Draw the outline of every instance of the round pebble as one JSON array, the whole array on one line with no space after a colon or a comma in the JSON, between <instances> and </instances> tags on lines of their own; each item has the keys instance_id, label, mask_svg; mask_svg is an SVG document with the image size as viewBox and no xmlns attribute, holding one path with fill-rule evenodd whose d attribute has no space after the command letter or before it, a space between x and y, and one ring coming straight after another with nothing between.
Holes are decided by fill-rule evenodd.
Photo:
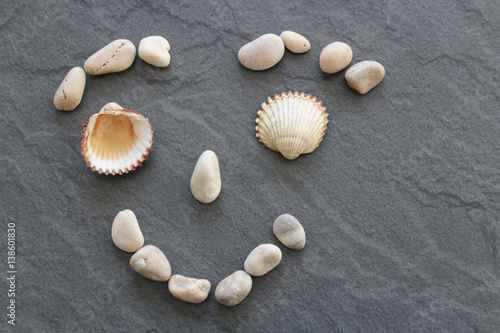
<instances>
[{"instance_id":1,"label":"round pebble","mask_svg":"<svg viewBox=\"0 0 500 333\"><path fill-rule=\"evenodd\" d=\"M375 61L364 61L358 63L354 65L346 71L345 75L345 79L348 85L353 89L357 91L361 94L365 94L372 89L382 81L385 75L385 68L379 63Z\"/></svg>"},{"instance_id":2,"label":"round pebble","mask_svg":"<svg viewBox=\"0 0 500 333\"><path fill-rule=\"evenodd\" d=\"M169 53L170 49L170 46L168 42L164 37L158 36L149 36L151 37L146 37L141 40L138 49L138 54L141 59L146 62L154 66L159 67L167 67L170 63L171 57Z\"/></svg>"},{"instance_id":3,"label":"round pebble","mask_svg":"<svg viewBox=\"0 0 500 333\"><path fill-rule=\"evenodd\" d=\"M340 71L347 67L352 61L353 55L351 48L346 44L342 42L335 42L326 46L322 51L319 59L320 67L324 73L332 74Z\"/></svg>"},{"instance_id":4,"label":"round pebble","mask_svg":"<svg viewBox=\"0 0 500 333\"><path fill-rule=\"evenodd\" d=\"M171 275L171 267L169 261L161 250L152 245L146 245L135 253L130 260L131 267L139 274L151 280L163 282L168 280Z\"/></svg>"},{"instance_id":5,"label":"round pebble","mask_svg":"<svg viewBox=\"0 0 500 333\"><path fill-rule=\"evenodd\" d=\"M141 248L144 244L144 238L139 226L137 219L135 215L132 211L127 209L119 212L116 216L113 222L111 234L113 242L117 247L124 251L129 252L135 252Z\"/></svg>"},{"instance_id":6,"label":"round pebble","mask_svg":"<svg viewBox=\"0 0 500 333\"><path fill-rule=\"evenodd\" d=\"M87 73L93 75L98 75L123 71L129 68L135 60L136 53L136 49L133 43L128 40L123 39L119 39L110 43L95 53L86 60L84 64L84 68Z\"/></svg>"},{"instance_id":7,"label":"round pebble","mask_svg":"<svg viewBox=\"0 0 500 333\"><path fill-rule=\"evenodd\" d=\"M305 232L302 226L298 220L293 216L289 214L283 214L278 217L275 221L273 225L273 233L283 245L290 249L295 250L300 250L304 248L306 243L306 237Z\"/></svg>"},{"instance_id":8,"label":"round pebble","mask_svg":"<svg viewBox=\"0 0 500 333\"><path fill-rule=\"evenodd\" d=\"M264 275L276 267L280 263L282 256L282 252L276 245L272 244L261 244L254 249L248 256L244 264L244 268L247 273L253 276L260 276Z\"/></svg>"},{"instance_id":9,"label":"round pebble","mask_svg":"<svg viewBox=\"0 0 500 333\"><path fill-rule=\"evenodd\" d=\"M211 203L217 198L221 190L221 179L218 159L215 153L211 150L207 150L201 154L195 166L191 179L190 185L193 196L199 201L205 203Z\"/></svg>"},{"instance_id":10,"label":"round pebble","mask_svg":"<svg viewBox=\"0 0 500 333\"><path fill-rule=\"evenodd\" d=\"M180 275L173 275L169 280L168 284L168 288L172 295L177 298L183 301L191 303L201 303L207 298L211 288L211 285L209 281L205 279L196 279L187 277Z\"/></svg>"},{"instance_id":11,"label":"round pebble","mask_svg":"<svg viewBox=\"0 0 500 333\"><path fill-rule=\"evenodd\" d=\"M248 69L257 71L269 69L278 63L283 57L285 48L283 40L278 36L274 34L265 34L240 48L238 54L238 58L241 64Z\"/></svg>"},{"instance_id":12,"label":"round pebble","mask_svg":"<svg viewBox=\"0 0 500 333\"><path fill-rule=\"evenodd\" d=\"M238 304L245 299L250 292L252 287L252 278L245 271L239 270L220 281L216 288L215 293L215 297L218 302L224 305L229 306L234 306Z\"/></svg>"},{"instance_id":13,"label":"round pebble","mask_svg":"<svg viewBox=\"0 0 500 333\"><path fill-rule=\"evenodd\" d=\"M310 44L308 40L303 36L299 34L292 31L283 31L280 36L280 37L283 41L286 48L290 51L294 53L303 53L307 52L310 48Z\"/></svg>"},{"instance_id":14,"label":"round pebble","mask_svg":"<svg viewBox=\"0 0 500 333\"><path fill-rule=\"evenodd\" d=\"M73 67L67 74L58 88L54 96L54 105L58 110L65 111L71 111L75 109L80 103L83 96L85 86L86 82L86 76L85 72L82 68L78 67Z\"/></svg>"}]
</instances>

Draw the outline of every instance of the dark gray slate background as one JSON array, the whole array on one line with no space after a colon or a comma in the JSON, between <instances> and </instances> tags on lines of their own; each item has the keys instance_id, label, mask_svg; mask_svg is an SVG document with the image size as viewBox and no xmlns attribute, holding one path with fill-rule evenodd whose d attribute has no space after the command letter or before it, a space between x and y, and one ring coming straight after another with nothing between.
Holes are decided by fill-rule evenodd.
<instances>
[{"instance_id":1,"label":"dark gray slate background","mask_svg":"<svg viewBox=\"0 0 500 333\"><path fill-rule=\"evenodd\" d=\"M497 1L316 1L256 2L234 1L110 2L2 1L0 5L0 156L2 267L0 290L1 332L293 332L499 332L500 322L500 81L500 8ZM152 124L155 140L149 160L135 172L124 176L97 175L84 165L79 150L80 131L87 118L111 101L144 114ZM324 140L315 152L291 161L267 149L255 139L254 118L267 97L289 90L309 93L323 101L331 117ZM126 72L89 77L82 102L74 112L57 112L52 102L55 91L70 68L82 65L88 56L115 39L126 38L138 45L142 37L161 34L170 42L172 61L168 68L155 68L138 59ZM166 284L143 279L128 266L130 255L115 248L109 236L114 215L127 207L136 213L147 243L160 247L168 256L174 273L211 280L212 290L207 301L199 305L183 303L170 295ZM230 308L216 303L213 293L218 281L242 267L247 254L260 243L276 243L283 251L283 260L274 271L253 280L253 290L240 305ZM354 61L375 60L385 65L387 75L381 84L364 96L347 87L343 72L331 75L321 73L318 61L322 48L333 41L344 41L353 48ZM238 48L265 33L279 33L289 29L305 35L313 45L308 53L298 56L287 51L279 64L264 72L252 72L238 64ZM209 206L195 201L188 185L197 158L206 148L215 151L220 161L223 188L219 198ZM301 221L308 236L304 251L288 251L273 237L272 222L282 213L291 213ZM17 243L16 326L7 325L7 224L15 222Z\"/></svg>"}]
</instances>

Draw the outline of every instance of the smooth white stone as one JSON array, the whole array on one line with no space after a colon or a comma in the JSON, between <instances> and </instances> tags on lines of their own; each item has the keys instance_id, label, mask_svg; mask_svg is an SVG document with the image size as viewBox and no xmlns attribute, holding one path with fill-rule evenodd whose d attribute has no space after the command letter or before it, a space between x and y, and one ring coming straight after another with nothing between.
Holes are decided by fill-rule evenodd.
<instances>
[{"instance_id":1,"label":"smooth white stone","mask_svg":"<svg viewBox=\"0 0 500 333\"><path fill-rule=\"evenodd\" d=\"M250 292L252 287L252 280L251 276L244 271L239 270L220 281L216 288L215 293L215 297L218 302L224 305L229 306L234 306L238 304L245 299Z\"/></svg>"},{"instance_id":2,"label":"smooth white stone","mask_svg":"<svg viewBox=\"0 0 500 333\"><path fill-rule=\"evenodd\" d=\"M129 68L135 60L136 53L136 49L134 45L131 41L123 39L119 39L110 43L95 53L86 60L84 64L84 68L87 73L93 75L98 75L123 71Z\"/></svg>"},{"instance_id":3,"label":"smooth white stone","mask_svg":"<svg viewBox=\"0 0 500 333\"><path fill-rule=\"evenodd\" d=\"M383 79L385 75L385 68L379 63L375 61L363 61L354 65L346 71L345 75L345 79L348 85L353 89L357 91L361 94L365 94L379 84Z\"/></svg>"},{"instance_id":4,"label":"smooth white stone","mask_svg":"<svg viewBox=\"0 0 500 333\"><path fill-rule=\"evenodd\" d=\"M111 233L113 242L117 247L124 251L129 252L135 252L141 248L144 244L144 238L135 215L132 211L127 209L119 212L116 216L114 220L112 225L112 229Z\"/></svg>"},{"instance_id":5,"label":"smooth white stone","mask_svg":"<svg viewBox=\"0 0 500 333\"><path fill-rule=\"evenodd\" d=\"M159 67L167 67L170 63L171 57L169 53L170 49L170 46L168 42L164 37L160 36L150 36L142 39L140 42L138 49L138 54L141 59L146 62L154 66Z\"/></svg>"},{"instance_id":6,"label":"smooth white stone","mask_svg":"<svg viewBox=\"0 0 500 333\"><path fill-rule=\"evenodd\" d=\"M283 57L285 48L283 40L278 36L274 34L266 34L246 44L238 51L238 59L243 66L249 69L258 71L270 68L277 64Z\"/></svg>"},{"instance_id":7,"label":"smooth white stone","mask_svg":"<svg viewBox=\"0 0 500 333\"><path fill-rule=\"evenodd\" d=\"M282 252L276 245L272 244L261 244L254 249L248 256L244 264L244 268L247 273L253 276L261 276L266 274L273 269L280 263L282 256Z\"/></svg>"},{"instance_id":8,"label":"smooth white stone","mask_svg":"<svg viewBox=\"0 0 500 333\"><path fill-rule=\"evenodd\" d=\"M305 232L301 224L296 218L289 214L283 214L276 219L273 225L273 233L283 245L290 249L295 250L300 250L304 248L306 243L306 237Z\"/></svg>"},{"instance_id":9,"label":"smooth white stone","mask_svg":"<svg viewBox=\"0 0 500 333\"><path fill-rule=\"evenodd\" d=\"M322 51L319 59L320 67L325 73L332 74L340 71L347 67L351 63L353 56L352 50L349 45L342 42L335 42L326 46Z\"/></svg>"},{"instance_id":10,"label":"smooth white stone","mask_svg":"<svg viewBox=\"0 0 500 333\"><path fill-rule=\"evenodd\" d=\"M280 36L280 37L283 41L286 48L290 51L294 53L303 53L307 52L310 48L310 44L308 40L303 36L299 34L292 31L283 31Z\"/></svg>"},{"instance_id":11,"label":"smooth white stone","mask_svg":"<svg viewBox=\"0 0 500 333\"><path fill-rule=\"evenodd\" d=\"M169 290L173 296L183 301L193 303L201 303L207 298L211 288L211 285L209 281L205 279L199 279L191 278L180 275L172 275L169 280L168 285Z\"/></svg>"},{"instance_id":12,"label":"smooth white stone","mask_svg":"<svg viewBox=\"0 0 500 333\"><path fill-rule=\"evenodd\" d=\"M211 203L217 198L221 190L221 179L218 159L215 153L211 150L207 150L201 154L197 162L192 175L190 185L193 196L202 203Z\"/></svg>"},{"instance_id":13,"label":"smooth white stone","mask_svg":"<svg viewBox=\"0 0 500 333\"><path fill-rule=\"evenodd\" d=\"M63 80L55 93L53 102L56 109L63 111L71 111L75 109L80 103L83 96L84 91L86 82L86 76L85 72L82 68L78 67L73 67L67 74Z\"/></svg>"},{"instance_id":14,"label":"smooth white stone","mask_svg":"<svg viewBox=\"0 0 500 333\"><path fill-rule=\"evenodd\" d=\"M130 265L136 272L145 277L155 281L165 282L171 277L171 267L169 261L162 251L155 246L151 245L146 245L135 253L130 260Z\"/></svg>"}]
</instances>

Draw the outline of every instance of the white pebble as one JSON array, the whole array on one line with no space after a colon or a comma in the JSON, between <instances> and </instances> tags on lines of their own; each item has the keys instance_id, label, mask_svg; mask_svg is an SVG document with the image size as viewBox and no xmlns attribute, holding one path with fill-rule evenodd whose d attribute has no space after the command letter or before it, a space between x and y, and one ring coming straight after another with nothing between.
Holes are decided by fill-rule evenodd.
<instances>
[{"instance_id":1,"label":"white pebble","mask_svg":"<svg viewBox=\"0 0 500 333\"><path fill-rule=\"evenodd\" d=\"M215 290L215 297L218 302L224 305L229 306L234 306L238 304L245 299L250 292L252 287L252 278L245 271L239 270L220 281Z\"/></svg>"},{"instance_id":2,"label":"white pebble","mask_svg":"<svg viewBox=\"0 0 500 333\"><path fill-rule=\"evenodd\" d=\"M247 273L253 276L260 276L264 275L276 267L280 262L282 257L282 253L280 249L275 245L271 244L261 244L254 249L248 256L244 264L244 268Z\"/></svg>"},{"instance_id":3,"label":"white pebble","mask_svg":"<svg viewBox=\"0 0 500 333\"><path fill-rule=\"evenodd\" d=\"M306 38L299 34L292 31L283 31L280 36L280 37L283 41L286 48L290 51L294 53L303 53L307 52L310 48L310 44L308 40Z\"/></svg>"},{"instance_id":4,"label":"white pebble","mask_svg":"<svg viewBox=\"0 0 500 333\"><path fill-rule=\"evenodd\" d=\"M326 46L321 52L319 61L322 71L329 74L332 74L340 71L347 67L351 63L353 56L352 49L346 44L342 42L335 42Z\"/></svg>"},{"instance_id":5,"label":"white pebble","mask_svg":"<svg viewBox=\"0 0 500 333\"><path fill-rule=\"evenodd\" d=\"M83 96L85 86L86 82L86 76L85 72L82 68L78 67L73 67L67 74L55 93L53 102L56 109L63 111L71 111L75 109L80 103Z\"/></svg>"},{"instance_id":6,"label":"white pebble","mask_svg":"<svg viewBox=\"0 0 500 333\"><path fill-rule=\"evenodd\" d=\"M138 49L138 54L141 59L146 62L154 66L159 67L167 67L170 63L171 57L169 53L170 49L170 46L168 42L164 37L158 36L149 36L151 37L146 37L141 40Z\"/></svg>"},{"instance_id":7,"label":"white pebble","mask_svg":"<svg viewBox=\"0 0 500 333\"><path fill-rule=\"evenodd\" d=\"M361 94L365 94L372 89L382 81L385 75L385 68L379 63L375 61L364 61L354 65L346 71L345 75L345 79L348 85L353 89L357 91Z\"/></svg>"},{"instance_id":8,"label":"white pebble","mask_svg":"<svg viewBox=\"0 0 500 333\"><path fill-rule=\"evenodd\" d=\"M304 248L306 243L306 237L305 232L301 224L296 218L289 214L283 214L278 217L275 221L273 225L273 233L283 245L290 249L295 250L300 250Z\"/></svg>"},{"instance_id":9,"label":"white pebble","mask_svg":"<svg viewBox=\"0 0 500 333\"><path fill-rule=\"evenodd\" d=\"M171 275L171 268L170 264L168 260L162 251L156 247L152 245L146 245L135 253L130 260L130 265L136 272L145 277L155 281L159 281L163 282L168 280Z\"/></svg>"},{"instance_id":10,"label":"white pebble","mask_svg":"<svg viewBox=\"0 0 500 333\"><path fill-rule=\"evenodd\" d=\"M87 73L93 75L98 75L123 71L129 68L135 60L136 53L136 49L133 43L128 40L123 39L119 39L110 43L95 53L86 60L84 64L84 68Z\"/></svg>"},{"instance_id":11,"label":"white pebble","mask_svg":"<svg viewBox=\"0 0 500 333\"><path fill-rule=\"evenodd\" d=\"M274 66L283 58L285 48L283 40L278 36L274 34L265 34L241 47L238 53L238 59L243 66L251 70L257 70L255 71L265 70Z\"/></svg>"},{"instance_id":12,"label":"white pebble","mask_svg":"<svg viewBox=\"0 0 500 333\"><path fill-rule=\"evenodd\" d=\"M221 179L218 159L215 153L211 150L207 150L201 154L197 162L192 175L190 185L193 196L202 203L211 203L217 198L221 190Z\"/></svg>"},{"instance_id":13,"label":"white pebble","mask_svg":"<svg viewBox=\"0 0 500 333\"><path fill-rule=\"evenodd\" d=\"M135 252L141 248L144 244L144 238L135 215L132 211L127 209L119 212L116 216L114 220L112 225L112 229L111 233L113 242L117 247L124 251L129 252Z\"/></svg>"},{"instance_id":14,"label":"white pebble","mask_svg":"<svg viewBox=\"0 0 500 333\"><path fill-rule=\"evenodd\" d=\"M183 301L193 303L201 303L207 298L211 288L211 285L209 281L205 279L196 279L183 276L178 274L170 277L168 284L168 288L172 295L177 298Z\"/></svg>"}]
</instances>

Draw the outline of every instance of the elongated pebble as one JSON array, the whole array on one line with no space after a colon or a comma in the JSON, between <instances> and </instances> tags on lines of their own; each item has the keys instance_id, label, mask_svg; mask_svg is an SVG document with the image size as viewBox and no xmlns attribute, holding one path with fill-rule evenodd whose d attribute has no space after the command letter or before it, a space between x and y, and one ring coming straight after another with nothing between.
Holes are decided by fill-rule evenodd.
<instances>
[{"instance_id":1,"label":"elongated pebble","mask_svg":"<svg viewBox=\"0 0 500 333\"><path fill-rule=\"evenodd\" d=\"M346 44L342 42L335 42L326 46L322 51L319 59L320 67L324 73L332 74L340 71L347 67L351 63L353 56L352 49Z\"/></svg>"},{"instance_id":2,"label":"elongated pebble","mask_svg":"<svg viewBox=\"0 0 500 333\"><path fill-rule=\"evenodd\" d=\"M205 203L211 203L217 198L221 190L221 179L218 159L215 153L211 150L207 150L201 154L195 166L191 179L190 186L193 196L199 201Z\"/></svg>"},{"instance_id":3,"label":"elongated pebble","mask_svg":"<svg viewBox=\"0 0 500 333\"><path fill-rule=\"evenodd\" d=\"M78 67L73 67L67 74L63 80L55 93L53 102L56 109L63 111L71 111L75 109L80 103L83 96L84 91L86 82L86 76L85 72L82 68Z\"/></svg>"},{"instance_id":4,"label":"elongated pebble","mask_svg":"<svg viewBox=\"0 0 500 333\"><path fill-rule=\"evenodd\" d=\"M241 64L248 69L257 71L269 69L278 63L283 57L285 48L283 40L278 36L274 34L265 34L241 47L238 53L238 58Z\"/></svg>"},{"instance_id":5,"label":"elongated pebble","mask_svg":"<svg viewBox=\"0 0 500 333\"><path fill-rule=\"evenodd\" d=\"M170 63L171 57L169 53L170 49L170 45L164 37L160 36L151 36L141 39L138 49L138 54L141 59L146 62L154 66L159 67L167 67Z\"/></svg>"},{"instance_id":6,"label":"elongated pebble","mask_svg":"<svg viewBox=\"0 0 500 333\"><path fill-rule=\"evenodd\" d=\"M363 61L354 65L346 71L345 75L345 79L348 85L353 89L357 91L361 94L365 94L372 89L382 81L385 75L385 68L379 63L375 61Z\"/></svg>"},{"instance_id":7,"label":"elongated pebble","mask_svg":"<svg viewBox=\"0 0 500 333\"><path fill-rule=\"evenodd\" d=\"M207 298L211 288L211 285L209 281L205 279L199 279L191 278L180 275L172 275L168 283L168 288L172 295L177 298L183 301L191 303L201 303Z\"/></svg>"},{"instance_id":8,"label":"elongated pebble","mask_svg":"<svg viewBox=\"0 0 500 333\"><path fill-rule=\"evenodd\" d=\"M307 52L310 48L310 44L308 40L303 36L295 32L291 31L283 31L280 36L283 41L286 48L290 51L294 53L303 53Z\"/></svg>"},{"instance_id":9,"label":"elongated pebble","mask_svg":"<svg viewBox=\"0 0 500 333\"><path fill-rule=\"evenodd\" d=\"M251 290L252 286L252 280L251 276L244 271L239 270L220 281L215 290L215 297L218 302L224 305L229 306L234 306L240 303L247 297Z\"/></svg>"},{"instance_id":10,"label":"elongated pebble","mask_svg":"<svg viewBox=\"0 0 500 333\"><path fill-rule=\"evenodd\" d=\"M113 242L117 247L124 251L129 252L135 252L141 248L144 244L144 238L135 215L132 211L127 209L119 212L116 216L114 220L112 225L112 229L111 233Z\"/></svg>"},{"instance_id":11,"label":"elongated pebble","mask_svg":"<svg viewBox=\"0 0 500 333\"><path fill-rule=\"evenodd\" d=\"M152 280L161 282L166 281L171 277L171 267L169 261L162 251L155 246L151 245L146 245L135 253L130 260L131 267L138 273L143 276Z\"/></svg>"},{"instance_id":12,"label":"elongated pebble","mask_svg":"<svg viewBox=\"0 0 500 333\"><path fill-rule=\"evenodd\" d=\"M276 245L272 244L261 244L254 249L248 256L244 264L244 268L247 273L253 276L261 276L266 274L273 269L280 263L282 256L282 252Z\"/></svg>"},{"instance_id":13,"label":"elongated pebble","mask_svg":"<svg viewBox=\"0 0 500 333\"><path fill-rule=\"evenodd\" d=\"M300 222L293 216L289 214L283 214L278 217L275 221L273 225L273 233L283 245L290 249L295 250L300 250L304 248L306 243L306 237L305 232Z\"/></svg>"},{"instance_id":14,"label":"elongated pebble","mask_svg":"<svg viewBox=\"0 0 500 333\"><path fill-rule=\"evenodd\" d=\"M110 43L95 53L86 60L84 64L84 68L87 73L93 75L98 75L123 71L129 68L135 60L136 53L136 49L134 45L131 41L124 39L119 39Z\"/></svg>"}]
</instances>

